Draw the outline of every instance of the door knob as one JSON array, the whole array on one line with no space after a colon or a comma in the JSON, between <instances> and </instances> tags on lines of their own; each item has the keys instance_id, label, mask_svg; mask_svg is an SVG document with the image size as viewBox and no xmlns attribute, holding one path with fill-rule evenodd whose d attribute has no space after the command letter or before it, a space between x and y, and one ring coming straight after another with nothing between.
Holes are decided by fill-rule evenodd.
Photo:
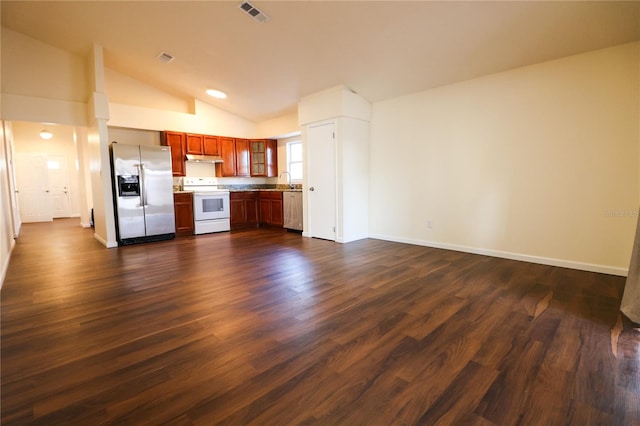
<instances>
[{"instance_id":1,"label":"door knob","mask_svg":"<svg viewBox=\"0 0 640 426\"><path fill-rule=\"evenodd\" d=\"M309 191L313 191L316 189L314 187L310 187L309 190Z\"/></svg>"}]
</instances>

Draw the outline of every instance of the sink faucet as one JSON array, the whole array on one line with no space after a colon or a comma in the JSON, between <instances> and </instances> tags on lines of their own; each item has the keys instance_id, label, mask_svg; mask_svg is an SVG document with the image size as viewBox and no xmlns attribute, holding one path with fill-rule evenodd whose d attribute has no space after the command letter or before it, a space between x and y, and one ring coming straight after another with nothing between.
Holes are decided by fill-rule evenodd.
<instances>
[{"instance_id":1,"label":"sink faucet","mask_svg":"<svg viewBox=\"0 0 640 426\"><path fill-rule=\"evenodd\" d=\"M288 182L290 189L294 189L295 185L291 183L291 174L287 171L283 171L279 176L279 178L282 178L283 175L288 175Z\"/></svg>"}]
</instances>

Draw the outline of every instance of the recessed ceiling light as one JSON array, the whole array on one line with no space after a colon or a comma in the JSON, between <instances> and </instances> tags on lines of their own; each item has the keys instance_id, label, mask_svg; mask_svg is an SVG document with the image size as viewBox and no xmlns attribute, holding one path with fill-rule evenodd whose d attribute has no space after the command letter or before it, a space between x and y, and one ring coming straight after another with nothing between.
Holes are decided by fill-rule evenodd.
<instances>
[{"instance_id":1,"label":"recessed ceiling light","mask_svg":"<svg viewBox=\"0 0 640 426\"><path fill-rule=\"evenodd\" d=\"M223 99L227 98L227 94L221 91L212 89L208 89L206 92L207 94L211 96L219 99Z\"/></svg>"}]
</instances>

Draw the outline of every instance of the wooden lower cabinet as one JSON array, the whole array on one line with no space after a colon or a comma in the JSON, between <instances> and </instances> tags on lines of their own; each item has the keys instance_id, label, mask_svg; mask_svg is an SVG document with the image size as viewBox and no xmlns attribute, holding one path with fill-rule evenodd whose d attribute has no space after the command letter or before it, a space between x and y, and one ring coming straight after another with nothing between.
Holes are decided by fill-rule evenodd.
<instances>
[{"instance_id":1,"label":"wooden lower cabinet","mask_svg":"<svg viewBox=\"0 0 640 426\"><path fill-rule=\"evenodd\" d=\"M231 229L239 229L249 227L256 227L258 224L258 192L253 191L230 192L230 221Z\"/></svg>"},{"instance_id":2,"label":"wooden lower cabinet","mask_svg":"<svg viewBox=\"0 0 640 426\"><path fill-rule=\"evenodd\" d=\"M175 219L176 237L186 236L194 234L193 202L193 193L174 193L174 205Z\"/></svg>"},{"instance_id":3,"label":"wooden lower cabinet","mask_svg":"<svg viewBox=\"0 0 640 426\"><path fill-rule=\"evenodd\" d=\"M282 227L284 223L283 208L283 196L281 191L239 191L230 193L230 215L231 229L238 229L263 225Z\"/></svg>"},{"instance_id":4,"label":"wooden lower cabinet","mask_svg":"<svg viewBox=\"0 0 640 426\"><path fill-rule=\"evenodd\" d=\"M283 210L283 193L280 191L262 191L259 196L260 212L260 224L263 224L282 227L284 223Z\"/></svg>"}]
</instances>

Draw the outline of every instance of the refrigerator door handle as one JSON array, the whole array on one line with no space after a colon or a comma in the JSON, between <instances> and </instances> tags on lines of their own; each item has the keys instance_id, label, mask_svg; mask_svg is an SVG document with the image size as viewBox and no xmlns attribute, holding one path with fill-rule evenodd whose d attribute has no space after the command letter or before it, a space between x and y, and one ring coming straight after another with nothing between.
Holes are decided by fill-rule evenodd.
<instances>
[{"instance_id":1,"label":"refrigerator door handle","mask_svg":"<svg viewBox=\"0 0 640 426\"><path fill-rule=\"evenodd\" d=\"M138 168L140 183L140 188L141 204L142 208L147 206L147 195L145 177L145 170L144 163L141 163L136 165L137 169Z\"/></svg>"}]
</instances>

